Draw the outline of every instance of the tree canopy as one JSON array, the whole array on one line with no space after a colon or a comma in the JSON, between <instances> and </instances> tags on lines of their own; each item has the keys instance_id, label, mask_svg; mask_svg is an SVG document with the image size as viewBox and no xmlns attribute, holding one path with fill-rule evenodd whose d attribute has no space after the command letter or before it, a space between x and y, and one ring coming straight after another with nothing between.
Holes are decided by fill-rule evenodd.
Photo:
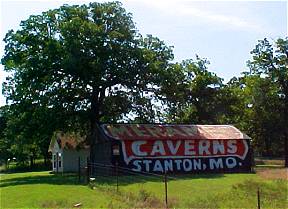
<instances>
[{"instance_id":1,"label":"tree canopy","mask_svg":"<svg viewBox=\"0 0 288 209\"><path fill-rule=\"evenodd\" d=\"M12 30L8 32L5 38L6 45L5 54L2 60L6 71L14 72L12 76L4 86L4 92L8 100L14 103L29 102L33 104L39 104L75 113L86 111L92 120L98 121L104 116L111 116L115 118L122 114L130 111L129 107L131 100L128 95L136 88L146 89L148 84L153 84L158 70L164 69L168 62L173 57L171 49L158 39L151 36L144 38L137 32L130 14L126 12L119 2L112 3L92 3L80 6L63 6L58 9L48 11L36 16L32 16L27 20L21 22L21 29L15 32ZM117 103L117 107L110 104Z\"/></svg>"},{"instance_id":2,"label":"tree canopy","mask_svg":"<svg viewBox=\"0 0 288 209\"><path fill-rule=\"evenodd\" d=\"M59 115L58 124L64 123L68 126L74 124L68 121L80 118L78 125L90 126L90 134L97 138L97 129L96 124L102 121L114 121L131 112L137 113L142 105L134 105L145 99L141 93L151 91L151 86L158 86L159 78L173 56L171 48L167 46L157 38L152 36L143 37L136 30L131 14L126 12L119 2L109 3L90 3L89 5L75 6L64 5L58 9L50 10L36 16L32 15L20 24L21 28L17 31L10 30L4 39L6 43L5 54L2 60L5 70L12 73L4 85L4 94L9 102L15 107L22 108L21 112L30 112L32 119L35 111L45 109ZM62 128L56 125L53 129Z\"/></svg>"},{"instance_id":3,"label":"tree canopy","mask_svg":"<svg viewBox=\"0 0 288 209\"><path fill-rule=\"evenodd\" d=\"M288 152L287 144L288 132L287 128L288 118L288 38L280 39L271 44L267 39L261 40L251 52L252 57L248 64L249 71L243 72L242 76L233 78L227 83L208 69L209 61L198 56L194 59L188 59L175 64L172 49L158 38L151 35L143 36L138 32L131 14L126 11L119 2L91 3L87 5L64 5L59 8L43 12L39 15L32 15L21 23L18 31L9 30L5 38L5 53L1 61L4 66L4 70L10 73L3 85L3 93L9 103L0 109L0 140L1 158L15 155L24 161L28 156L35 158L40 154L46 157L49 143L54 131L59 130L67 132L76 131L88 136L92 152L99 135L97 124L101 122L115 122L124 121L146 123L152 122L210 124L233 124L253 137L252 143L258 155L281 155ZM288 156L286 162L288 167Z\"/></svg>"},{"instance_id":4,"label":"tree canopy","mask_svg":"<svg viewBox=\"0 0 288 209\"><path fill-rule=\"evenodd\" d=\"M250 51L253 57L248 63L250 70L251 74L261 76L265 78L266 82L271 82L270 86L273 85L274 89L274 98L266 99L272 95L271 90L263 93L262 98L265 97L265 102L264 101L259 108L263 109L270 105L267 109L267 113L273 109L273 113L267 116L265 122L267 122L271 119L274 119L278 114L278 120L275 120L273 124L271 124L268 131L273 132L273 127L278 129L278 135L275 140L280 144L284 146L285 152L285 166L288 167L288 126L287 128L288 120L288 37L284 38L285 39L280 38L273 43L271 43L266 39L259 41L254 50ZM271 105L272 104L278 103L277 107ZM262 129L266 129L268 128L262 125ZM265 86L264 89L268 89ZM265 103L269 103L265 105Z\"/></svg>"}]
</instances>

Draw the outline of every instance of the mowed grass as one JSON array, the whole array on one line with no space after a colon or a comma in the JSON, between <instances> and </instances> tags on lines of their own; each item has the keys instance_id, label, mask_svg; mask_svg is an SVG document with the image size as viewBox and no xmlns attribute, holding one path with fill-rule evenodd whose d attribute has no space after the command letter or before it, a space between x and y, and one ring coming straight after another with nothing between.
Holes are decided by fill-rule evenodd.
<instances>
[{"instance_id":1,"label":"mowed grass","mask_svg":"<svg viewBox=\"0 0 288 209\"><path fill-rule=\"evenodd\" d=\"M123 176L119 177L119 182L118 193L116 189L116 177L96 178L90 186L78 184L77 176L66 174L62 176L61 175L49 174L49 172L30 172L28 173L7 174L1 175L1 208L71 208L78 203L82 204L80 208L153 208L165 208L165 201L164 184L161 177L151 178L136 176ZM169 208L257 208L257 189L260 188L261 208L288 208L287 201L287 169L263 169L255 174L216 174L171 176L168 182L168 198Z\"/></svg>"},{"instance_id":2,"label":"mowed grass","mask_svg":"<svg viewBox=\"0 0 288 209\"><path fill-rule=\"evenodd\" d=\"M46 171L44 172L33 172L9 174L1 175L1 183L0 187L1 191L1 208L71 208L76 204L80 202L82 207L89 208L109 208L117 206L118 207L122 207L126 206L101 191L93 190L86 185L78 184L77 176L68 174L60 175L50 174Z\"/></svg>"}]
</instances>

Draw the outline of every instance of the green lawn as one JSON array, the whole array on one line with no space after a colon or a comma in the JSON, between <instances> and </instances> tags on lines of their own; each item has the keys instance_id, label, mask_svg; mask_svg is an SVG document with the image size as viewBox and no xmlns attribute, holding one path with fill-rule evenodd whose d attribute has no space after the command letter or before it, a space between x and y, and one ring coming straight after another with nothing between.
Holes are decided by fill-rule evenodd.
<instances>
[{"instance_id":1,"label":"green lawn","mask_svg":"<svg viewBox=\"0 0 288 209\"><path fill-rule=\"evenodd\" d=\"M28 173L7 174L1 175L1 208L71 208L77 203L82 203L81 208L109 208L164 207L164 184L160 178L155 178L149 179L142 177L123 176L119 178L119 192L116 191L115 181L115 177L100 179L95 179L94 183L89 186L78 184L76 176L65 174L64 176L51 174L47 172L30 172ZM261 202L261 208L287 208L287 178L283 177L288 170L278 169L266 175L264 170L261 175L255 174L228 174L192 175L178 176L168 181L168 199L170 207L183 208L257 208L257 188L260 188ZM277 176L279 172L279 180Z\"/></svg>"},{"instance_id":2,"label":"green lawn","mask_svg":"<svg viewBox=\"0 0 288 209\"><path fill-rule=\"evenodd\" d=\"M6 174L1 176L1 208L72 208L75 204L80 203L87 208L99 208L104 207L104 208L116 206L122 207L126 206L120 202L100 191L92 190L87 186L77 184L77 177L70 175L63 175L65 176L50 174L47 172L29 172L27 173Z\"/></svg>"}]
</instances>

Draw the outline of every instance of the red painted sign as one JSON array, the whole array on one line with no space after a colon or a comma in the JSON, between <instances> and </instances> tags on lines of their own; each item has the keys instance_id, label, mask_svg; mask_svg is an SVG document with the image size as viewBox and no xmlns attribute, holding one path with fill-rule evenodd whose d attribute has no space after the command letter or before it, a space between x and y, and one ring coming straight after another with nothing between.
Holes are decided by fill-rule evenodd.
<instances>
[{"instance_id":1,"label":"red painted sign","mask_svg":"<svg viewBox=\"0 0 288 209\"><path fill-rule=\"evenodd\" d=\"M115 125L104 125L103 129L106 135L121 142L122 159L125 166L127 166L137 171L155 172L174 171L183 171L185 172L207 170L214 171L220 170L239 169L242 167L248 168L247 156L249 149L247 140L251 139L233 126L185 125L154 125L119 124Z\"/></svg>"},{"instance_id":2,"label":"red painted sign","mask_svg":"<svg viewBox=\"0 0 288 209\"><path fill-rule=\"evenodd\" d=\"M173 159L180 158L200 158L211 157L230 156L234 156L239 158L244 159L248 151L248 146L245 140L173 140L149 140L145 141L139 140L140 141L122 140L122 145L124 160L127 163L134 159L153 158L169 158Z\"/></svg>"}]
</instances>

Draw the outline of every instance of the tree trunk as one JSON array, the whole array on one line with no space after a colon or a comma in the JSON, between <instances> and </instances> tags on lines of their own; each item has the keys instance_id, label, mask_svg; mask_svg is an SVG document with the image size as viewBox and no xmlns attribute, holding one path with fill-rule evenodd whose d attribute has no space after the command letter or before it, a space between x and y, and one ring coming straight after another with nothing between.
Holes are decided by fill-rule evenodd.
<instances>
[{"instance_id":1,"label":"tree trunk","mask_svg":"<svg viewBox=\"0 0 288 209\"><path fill-rule=\"evenodd\" d=\"M287 128L288 120L288 86L284 86L286 87L285 92L284 110L284 151L285 163L285 167L288 168L288 126Z\"/></svg>"},{"instance_id":2,"label":"tree trunk","mask_svg":"<svg viewBox=\"0 0 288 209\"><path fill-rule=\"evenodd\" d=\"M46 168L47 164L47 158L45 154L44 156L44 165Z\"/></svg>"},{"instance_id":3,"label":"tree trunk","mask_svg":"<svg viewBox=\"0 0 288 209\"><path fill-rule=\"evenodd\" d=\"M99 121L91 121L91 123L93 122L93 124L91 124L90 136L89 135L90 149L90 159L91 163L94 163L95 161L95 147L97 143L99 140L99 131L97 125L97 124Z\"/></svg>"},{"instance_id":4,"label":"tree trunk","mask_svg":"<svg viewBox=\"0 0 288 209\"><path fill-rule=\"evenodd\" d=\"M45 153L44 156L44 166L47 167L48 167L48 153Z\"/></svg>"},{"instance_id":5,"label":"tree trunk","mask_svg":"<svg viewBox=\"0 0 288 209\"><path fill-rule=\"evenodd\" d=\"M287 131L284 136L284 151L285 155L284 153L285 157L285 167L288 168L288 136Z\"/></svg>"},{"instance_id":6,"label":"tree trunk","mask_svg":"<svg viewBox=\"0 0 288 209\"><path fill-rule=\"evenodd\" d=\"M33 156L31 154L30 159L30 169L33 169L34 165L33 164Z\"/></svg>"},{"instance_id":7,"label":"tree trunk","mask_svg":"<svg viewBox=\"0 0 288 209\"><path fill-rule=\"evenodd\" d=\"M264 147L265 147L264 154L265 157L270 157L272 156L271 147L270 138L269 140L270 134L268 134L265 132L263 133L266 133L262 135L262 138L264 138L264 144L265 142Z\"/></svg>"},{"instance_id":8,"label":"tree trunk","mask_svg":"<svg viewBox=\"0 0 288 209\"><path fill-rule=\"evenodd\" d=\"M279 76L279 80L278 80L283 90L283 94L285 95L284 100L284 108L282 113L283 113L284 125L283 128L284 133L283 131L284 140L284 154L285 164L284 164L287 169L288 167L288 126L287 128L288 120L288 83L287 79L283 77L284 74L280 74L281 76ZM276 69L275 66L274 69Z\"/></svg>"},{"instance_id":9,"label":"tree trunk","mask_svg":"<svg viewBox=\"0 0 288 209\"><path fill-rule=\"evenodd\" d=\"M97 143L99 140L99 136L100 134L98 129L99 119L100 121L99 112L99 103L98 98L99 92L97 88L93 88L91 103L91 107L90 122L90 134L89 138L90 148L90 161L91 163L95 163L95 147Z\"/></svg>"}]
</instances>

